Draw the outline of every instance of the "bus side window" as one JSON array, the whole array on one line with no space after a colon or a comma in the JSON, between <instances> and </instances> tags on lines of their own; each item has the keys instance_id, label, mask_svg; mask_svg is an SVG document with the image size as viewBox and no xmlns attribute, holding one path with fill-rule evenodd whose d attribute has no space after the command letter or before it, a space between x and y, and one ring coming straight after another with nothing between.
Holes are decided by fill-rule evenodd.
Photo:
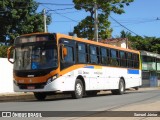
<instances>
[{"instance_id":1,"label":"bus side window","mask_svg":"<svg viewBox=\"0 0 160 120\"><path fill-rule=\"evenodd\" d=\"M86 49L86 45L82 43L78 43L77 46L77 51L78 55L77 53L77 59L78 63L87 63L87 55L86 51L87 53Z\"/></svg>"},{"instance_id":2,"label":"bus side window","mask_svg":"<svg viewBox=\"0 0 160 120\"><path fill-rule=\"evenodd\" d=\"M91 46L93 45L89 46L90 52L90 63L97 64L98 64L98 60L97 51L97 47L95 46Z\"/></svg>"},{"instance_id":3,"label":"bus side window","mask_svg":"<svg viewBox=\"0 0 160 120\"><path fill-rule=\"evenodd\" d=\"M127 65L129 68L133 68L133 62L132 53L127 53Z\"/></svg>"},{"instance_id":4,"label":"bus side window","mask_svg":"<svg viewBox=\"0 0 160 120\"><path fill-rule=\"evenodd\" d=\"M97 54L97 58L98 62L97 64L101 64L100 55L100 47L98 47L100 46L96 47Z\"/></svg>"},{"instance_id":5,"label":"bus side window","mask_svg":"<svg viewBox=\"0 0 160 120\"><path fill-rule=\"evenodd\" d=\"M73 51L73 47L67 46L66 45L67 51L67 56L64 57L64 61L67 62L71 63L74 62L74 56Z\"/></svg>"},{"instance_id":6,"label":"bus side window","mask_svg":"<svg viewBox=\"0 0 160 120\"><path fill-rule=\"evenodd\" d=\"M124 51L120 51L120 66L122 67L126 67L127 65L126 57L126 53Z\"/></svg>"},{"instance_id":7,"label":"bus side window","mask_svg":"<svg viewBox=\"0 0 160 120\"><path fill-rule=\"evenodd\" d=\"M134 62L133 61L134 65L134 68L139 68L139 55L137 54L133 54L133 58Z\"/></svg>"},{"instance_id":8,"label":"bus side window","mask_svg":"<svg viewBox=\"0 0 160 120\"><path fill-rule=\"evenodd\" d=\"M73 47L69 46L65 46L66 49L67 47L67 54L64 58L64 59L63 61L61 57L61 69L67 68L68 67L72 65L73 65L75 60L74 59L74 54Z\"/></svg>"},{"instance_id":9,"label":"bus side window","mask_svg":"<svg viewBox=\"0 0 160 120\"><path fill-rule=\"evenodd\" d=\"M110 64L113 66L118 66L119 65L118 52L117 50L113 49L111 49L110 52L111 53Z\"/></svg>"},{"instance_id":10,"label":"bus side window","mask_svg":"<svg viewBox=\"0 0 160 120\"><path fill-rule=\"evenodd\" d=\"M102 65L107 65L107 52L106 48L102 48L100 49L101 55L101 61Z\"/></svg>"}]
</instances>

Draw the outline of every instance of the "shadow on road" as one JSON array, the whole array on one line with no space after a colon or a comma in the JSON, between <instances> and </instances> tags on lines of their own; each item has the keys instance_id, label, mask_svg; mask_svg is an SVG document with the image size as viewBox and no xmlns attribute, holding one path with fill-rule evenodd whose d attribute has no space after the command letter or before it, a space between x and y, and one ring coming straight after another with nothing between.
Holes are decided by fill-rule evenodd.
<instances>
[{"instance_id":1,"label":"shadow on road","mask_svg":"<svg viewBox=\"0 0 160 120\"><path fill-rule=\"evenodd\" d=\"M3 98L4 97L0 97L0 102L43 102L54 101L69 100L74 100L71 96L70 94L61 94L57 95L47 96L47 98L43 101L39 101L35 99L34 95L30 95L26 96L25 95L21 96L11 96ZM104 97L108 96L106 97L113 96L118 96L116 95L112 95L112 93L108 91L103 91L97 94L98 95L87 96L83 97L89 99L89 98L100 97ZM124 95L131 94L145 93L146 92L147 94L147 91L139 91L131 90L127 90Z\"/></svg>"}]
</instances>

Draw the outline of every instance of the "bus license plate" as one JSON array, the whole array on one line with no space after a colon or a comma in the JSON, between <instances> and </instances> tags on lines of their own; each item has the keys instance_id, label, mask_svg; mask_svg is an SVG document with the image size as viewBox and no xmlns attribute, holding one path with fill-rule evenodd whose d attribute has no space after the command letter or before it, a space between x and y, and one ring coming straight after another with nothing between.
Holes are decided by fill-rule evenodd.
<instances>
[{"instance_id":1,"label":"bus license plate","mask_svg":"<svg viewBox=\"0 0 160 120\"><path fill-rule=\"evenodd\" d=\"M34 89L35 89L35 86L27 86L27 89L31 89L29 90Z\"/></svg>"}]
</instances>

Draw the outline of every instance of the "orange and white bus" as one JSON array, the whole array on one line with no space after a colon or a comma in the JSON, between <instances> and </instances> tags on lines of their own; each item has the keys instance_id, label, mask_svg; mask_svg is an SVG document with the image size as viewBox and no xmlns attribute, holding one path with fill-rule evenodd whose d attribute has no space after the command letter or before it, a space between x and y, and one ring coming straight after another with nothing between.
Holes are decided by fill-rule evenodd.
<instances>
[{"instance_id":1,"label":"orange and white bus","mask_svg":"<svg viewBox=\"0 0 160 120\"><path fill-rule=\"evenodd\" d=\"M13 46L8 49L8 60L14 64L13 70L13 74L14 92L33 92L37 100L44 100L47 95L59 93L71 93L73 98L81 98L85 95L96 95L98 91L105 90L110 90L114 94L122 94L126 91L124 89L133 88L139 89L137 88L142 85L141 74L141 67L140 52L135 50L125 49L98 42L83 39L56 33L35 33L31 34L27 34L16 38ZM11 50L14 50L14 58L12 62L10 59L10 54Z\"/></svg>"}]
</instances>

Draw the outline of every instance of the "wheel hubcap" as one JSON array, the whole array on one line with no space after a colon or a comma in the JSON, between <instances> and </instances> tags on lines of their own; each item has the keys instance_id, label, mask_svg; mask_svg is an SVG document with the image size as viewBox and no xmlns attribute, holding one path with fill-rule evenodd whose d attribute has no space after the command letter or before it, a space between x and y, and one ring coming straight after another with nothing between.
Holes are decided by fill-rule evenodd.
<instances>
[{"instance_id":1,"label":"wheel hubcap","mask_svg":"<svg viewBox=\"0 0 160 120\"><path fill-rule=\"evenodd\" d=\"M124 87L122 81L120 84L120 89L122 93L124 91Z\"/></svg>"},{"instance_id":2,"label":"wheel hubcap","mask_svg":"<svg viewBox=\"0 0 160 120\"><path fill-rule=\"evenodd\" d=\"M82 87L80 83L79 82L76 86L76 91L78 95L81 95L82 93Z\"/></svg>"}]
</instances>

